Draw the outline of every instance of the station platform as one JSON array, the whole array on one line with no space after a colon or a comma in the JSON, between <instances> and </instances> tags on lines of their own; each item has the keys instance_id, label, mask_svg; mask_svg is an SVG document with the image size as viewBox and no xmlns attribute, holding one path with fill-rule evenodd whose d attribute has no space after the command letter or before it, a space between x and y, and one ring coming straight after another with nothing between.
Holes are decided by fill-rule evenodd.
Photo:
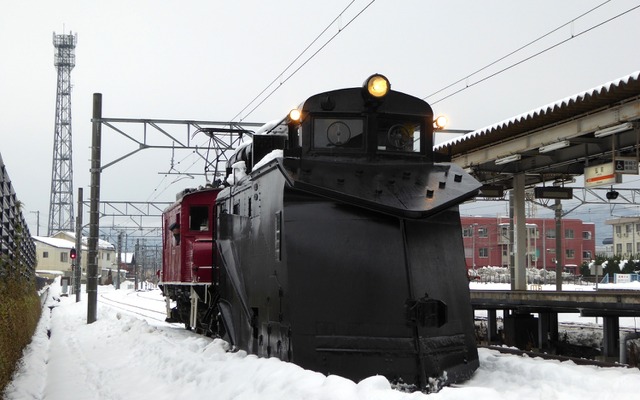
<instances>
[{"instance_id":1,"label":"station platform","mask_svg":"<svg viewBox=\"0 0 640 400\"><path fill-rule=\"evenodd\" d=\"M602 356L606 358L619 357L621 363L625 357L620 350L627 338L620 338L619 317L640 317L640 291L628 290L611 290L606 289L594 291L546 291L538 290L516 291L492 290L470 290L471 302L474 310L487 310L487 343L493 343L498 340L496 310L504 310L504 340L505 344L523 349L534 347L541 349L549 349L559 342L559 334L558 313L578 313L586 317L602 317L603 337ZM537 318L532 314L538 314Z\"/></svg>"}]
</instances>

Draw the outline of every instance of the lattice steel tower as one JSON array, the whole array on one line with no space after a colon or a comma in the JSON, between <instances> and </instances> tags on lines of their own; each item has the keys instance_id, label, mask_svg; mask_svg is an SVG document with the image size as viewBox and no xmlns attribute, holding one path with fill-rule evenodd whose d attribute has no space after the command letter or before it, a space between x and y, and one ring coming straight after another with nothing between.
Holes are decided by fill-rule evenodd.
<instances>
[{"instance_id":1,"label":"lattice steel tower","mask_svg":"<svg viewBox=\"0 0 640 400\"><path fill-rule=\"evenodd\" d=\"M70 79L71 71L75 65L75 48L77 40L77 34L57 34L53 32L53 43L55 48L54 63L57 69L57 89L52 171L49 214L48 235L52 235L58 231L74 231L73 182L72 154L71 84Z\"/></svg>"}]
</instances>

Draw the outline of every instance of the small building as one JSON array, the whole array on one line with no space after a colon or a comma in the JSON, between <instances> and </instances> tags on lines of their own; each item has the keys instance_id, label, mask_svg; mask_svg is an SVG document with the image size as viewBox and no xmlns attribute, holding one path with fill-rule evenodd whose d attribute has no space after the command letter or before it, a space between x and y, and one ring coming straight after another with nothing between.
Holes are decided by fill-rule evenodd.
<instances>
[{"instance_id":1,"label":"small building","mask_svg":"<svg viewBox=\"0 0 640 400\"><path fill-rule=\"evenodd\" d=\"M612 226L613 234L612 239L613 255L623 257L621 258L637 257L640 253L640 216L635 217L625 217L606 220L605 224Z\"/></svg>"},{"instance_id":2,"label":"small building","mask_svg":"<svg viewBox=\"0 0 640 400\"><path fill-rule=\"evenodd\" d=\"M72 242L64 239L48 237L34 236L33 238L36 250L36 275L48 278L53 278L57 276L63 276L70 277L72 274L71 261L69 257L70 250L76 245Z\"/></svg>"},{"instance_id":3,"label":"small building","mask_svg":"<svg viewBox=\"0 0 640 400\"><path fill-rule=\"evenodd\" d=\"M69 257L70 250L75 247L75 232L69 232L61 231L50 237L45 237L37 236L33 238L36 245L36 255L37 259L36 270L37 274L44 277L67 276L72 276L71 261ZM98 239L98 253L97 257L98 271L108 271L117 267L115 246L105 240ZM88 238L82 237L80 253L83 281L86 279L86 272L88 257Z\"/></svg>"},{"instance_id":4,"label":"small building","mask_svg":"<svg viewBox=\"0 0 640 400\"><path fill-rule=\"evenodd\" d=\"M511 231L509 217L461 217L463 238L467 268L471 269L486 266L510 267L513 248L511 241ZM579 266L585 262L589 262L595 258L595 224L589 222L585 223L578 219L562 219L561 242L563 256L560 260L566 272L579 273ZM554 219L526 218L526 267L551 270L555 270L556 264L556 224Z\"/></svg>"}]
</instances>

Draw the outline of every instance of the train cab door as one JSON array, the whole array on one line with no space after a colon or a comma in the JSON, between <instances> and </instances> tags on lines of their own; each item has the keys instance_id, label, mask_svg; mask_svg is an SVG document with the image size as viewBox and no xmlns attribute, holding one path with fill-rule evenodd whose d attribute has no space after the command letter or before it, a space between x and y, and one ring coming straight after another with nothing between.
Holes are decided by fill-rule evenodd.
<instances>
[{"instance_id":1,"label":"train cab door","mask_svg":"<svg viewBox=\"0 0 640 400\"><path fill-rule=\"evenodd\" d=\"M195 282L208 283L212 282L212 277L214 262L213 224L212 211L212 204L195 204L188 207L189 216L188 233L190 237L193 237L190 248L191 258L191 282Z\"/></svg>"}]
</instances>

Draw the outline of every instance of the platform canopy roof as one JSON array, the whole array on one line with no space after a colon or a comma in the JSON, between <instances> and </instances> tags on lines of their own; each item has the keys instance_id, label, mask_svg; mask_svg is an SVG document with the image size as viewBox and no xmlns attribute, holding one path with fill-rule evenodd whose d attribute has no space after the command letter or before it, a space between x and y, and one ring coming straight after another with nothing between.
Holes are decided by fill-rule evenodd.
<instances>
[{"instance_id":1,"label":"platform canopy roof","mask_svg":"<svg viewBox=\"0 0 640 400\"><path fill-rule=\"evenodd\" d=\"M483 183L509 189L513 187L512 176L525 173L527 186L566 182L584 174L585 167L613 163L614 158L637 158L640 147L640 70L629 75L481 129L473 131L435 146L434 151L451 156L453 162L465 168Z\"/></svg>"}]
</instances>

